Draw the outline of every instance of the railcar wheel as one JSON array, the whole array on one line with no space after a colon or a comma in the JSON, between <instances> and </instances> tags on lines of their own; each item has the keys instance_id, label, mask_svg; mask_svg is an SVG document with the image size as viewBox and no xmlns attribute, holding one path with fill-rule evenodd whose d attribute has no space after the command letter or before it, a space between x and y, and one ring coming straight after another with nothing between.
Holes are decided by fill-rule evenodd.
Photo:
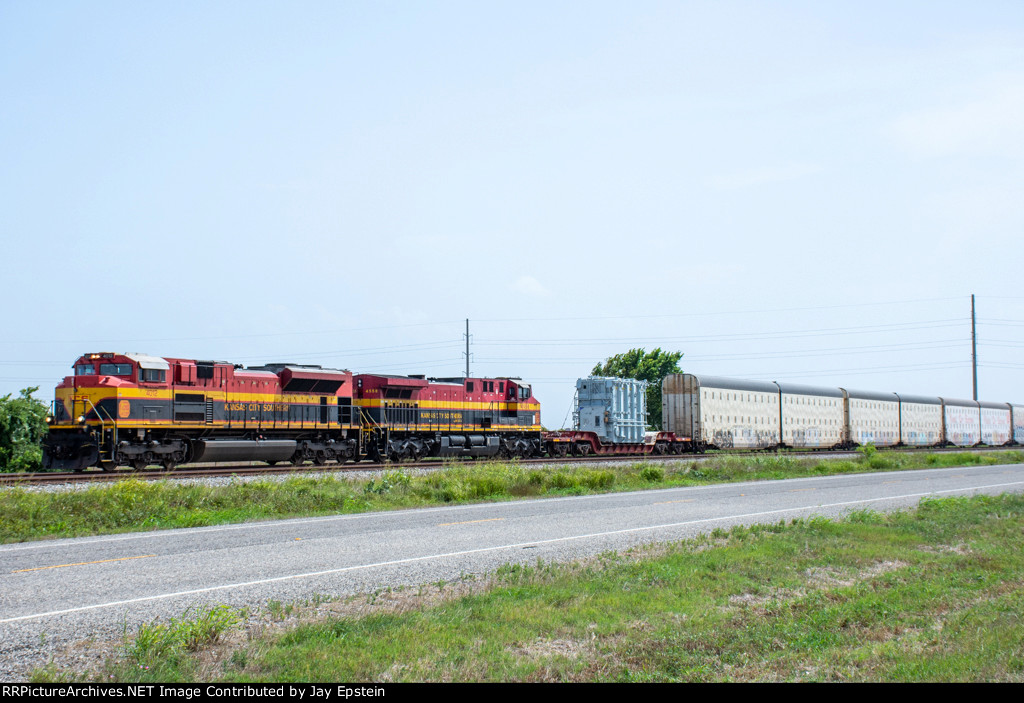
<instances>
[{"instance_id":1,"label":"railcar wheel","mask_svg":"<svg viewBox=\"0 0 1024 703\"><path fill-rule=\"evenodd\" d=\"M171 471L176 467L176 462L172 459L164 459L161 463L162 468L166 471Z\"/></svg>"},{"instance_id":2,"label":"railcar wheel","mask_svg":"<svg viewBox=\"0 0 1024 703\"><path fill-rule=\"evenodd\" d=\"M116 468L116 463L113 461L101 461L98 466L105 472L113 472Z\"/></svg>"},{"instance_id":3,"label":"railcar wheel","mask_svg":"<svg viewBox=\"0 0 1024 703\"><path fill-rule=\"evenodd\" d=\"M587 443L579 443L577 446L579 456L584 457L588 456L591 450L591 446Z\"/></svg>"}]
</instances>

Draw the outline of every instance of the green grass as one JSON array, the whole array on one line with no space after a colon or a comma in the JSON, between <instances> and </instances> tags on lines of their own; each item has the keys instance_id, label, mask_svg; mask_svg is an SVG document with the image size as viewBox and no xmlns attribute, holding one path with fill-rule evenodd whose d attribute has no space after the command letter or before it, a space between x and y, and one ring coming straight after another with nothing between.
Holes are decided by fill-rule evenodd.
<instances>
[{"instance_id":1,"label":"green grass","mask_svg":"<svg viewBox=\"0 0 1024 703\"><path fill-rule=\"evenodd\" d=\"M515 463L479 462L450 464L432 473L414 476L400 470L388 471L369 481L352 481L341 474L323 477L298 476L283 480L236 481L222 486L185 485L175 481L145 482L132 478L75 491L47 493L18 488L0 490L0 543L122 532L211 525L267 519L352 513L447 504L709 484L739 481L779 479L847 473L1023 462L1022 451L930 453L865 452L853 459L824 459L805 454L742 455L713 455L699 461L685 460L662 462L637 461L616 466L532 468Z\"/></svg>"},{"instance_id":2,"label":"green grass","mask_svg":"<svg viewBox=\"0 0 1024 703\"><path fill-rule=\"evenodd\" d=\"M363 606L371 615L344 617L308 609L305 623L280 632L246 637L236 626L233 642L211 659L208 638L194 652L182 644L153 660L152 631L125 640L124 654L96 675L73 674L70 678L127 681L631 681L1023 681L1024 672L1024 496L1005 496L925 500L917 510L894 513L857 512L843 520L812 519L719 531L706 537L563 565L544 563L504 566L473 592L422 608L411 588L404 603L373 612L368 595ZM36 675L39 680L70 677L51 670Z\"/></svg>"}]
</instances>

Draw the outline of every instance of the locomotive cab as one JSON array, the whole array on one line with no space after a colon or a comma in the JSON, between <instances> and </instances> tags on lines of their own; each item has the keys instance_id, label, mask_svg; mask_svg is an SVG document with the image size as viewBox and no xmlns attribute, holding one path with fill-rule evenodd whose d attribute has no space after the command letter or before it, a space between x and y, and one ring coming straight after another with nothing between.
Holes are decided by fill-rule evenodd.
<instances>
[{"instance_id":1,"label":"locomotive cab","mask_svg":"<svg viewBox=\"0 0 1024 703\"><path fill-rule=\"evenodd\" d=\"M109 454L115 434L116 422L120 411L119 400L123 390L140 387L139 379L145 379L144 385L152 386L159 384L161 369L151 367L166 366L165 360L148 357L101 352L84 354L72 365L73 375L65 377L56 389L51 411L47 419L50 429L44 445L43 467L77 471L101 462L100 455L105 443Z\"/></svg>"}]
</instances>

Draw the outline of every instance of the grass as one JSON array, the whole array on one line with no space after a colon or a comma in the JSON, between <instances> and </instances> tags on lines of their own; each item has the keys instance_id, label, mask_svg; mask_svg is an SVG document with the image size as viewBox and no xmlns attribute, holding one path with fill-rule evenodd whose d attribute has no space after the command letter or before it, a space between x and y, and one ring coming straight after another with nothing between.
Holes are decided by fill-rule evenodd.
<instances>
[{"instance_id":1,"label":"grass","mask_svg":"<svg viewBox=\"0 0 1024 703\"><path fill-rule=\"evenodd\" d=\"M782 479L834 474L1023 462L1024 452L1014 450L997 452L907 453L866 451L851 459L824 459L805 454L743 455L712 455L699 461L635 462L598 468L579 467L535 468L512 462L453 463L433 472L414 476L400 470L388 471L369 481L348 480L343 474L323 477L298 476L283 480L234 481L222 486L187 485L174 481L145 482L132 478L80 490L51 493L18 488L0 491L0 543L159 529L202 526L267 519L352 513L447 504L709 484L750 480Z\"/></svg>"},{"instance_id":2,"label":"grass","mask_svg":"<svg viewBox=\"0 0 1024 703\"><path fill-rule=\"evenodd\" d=\"M926 500L915 510L895 513L857 512L841 520L814 519L720 530L700 538L567 564L510 564L433 604L422 603L423 587L392 595L377 608L368 595L358 609L369 616L343 616L327 598L294 609L302 624L278 630L243 629L227 620L215 636L192 638L151 628L126 638L122 655L96 674L39 672L36 680L195 681L594 681L598 682L789 681L1023 681L1024 677L1024 553L1019 546L1024 527L1024 496L1003 496ZM213 640L222 640L216 657L209 656ZM282 617L283 606L275 604L273 618Z\"/></svg>"}]
</instances>

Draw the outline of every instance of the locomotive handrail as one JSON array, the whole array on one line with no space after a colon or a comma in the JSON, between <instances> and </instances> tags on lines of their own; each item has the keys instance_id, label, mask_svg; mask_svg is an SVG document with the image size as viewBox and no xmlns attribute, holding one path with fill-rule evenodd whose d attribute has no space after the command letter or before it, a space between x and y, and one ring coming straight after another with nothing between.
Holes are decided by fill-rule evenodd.
<instances>
[{"instance_id":1,"label":"locomotive handrail","mask_svg":"<svg viewBox=\"0 0 1024 703\"><path fill-rule=\"evenodd\" d=\"M370 424L378 429L382 429L381 425L374 420L366 411L359 407L359 412L361 420L361 424Z\"/></svg>"},{"instance_id":2,"label":"locomotive handrail","mask_svg":"<svg viewBox=\"0 0 1024 703\"><path fill-rule=\"evenodd\" d=\"M74 404L77 402L83 402L83 407L87 403L96 414L97 419L101 424L101 428L105 430L105 423L98 407L94 404L90 398L87 397L73 400L72 415L74 410ZM104 412L109 420L114 423L114 419L108 413ZM83 416L87 416L87 413L83 411Z\"/></svg>"}]
</instances>

